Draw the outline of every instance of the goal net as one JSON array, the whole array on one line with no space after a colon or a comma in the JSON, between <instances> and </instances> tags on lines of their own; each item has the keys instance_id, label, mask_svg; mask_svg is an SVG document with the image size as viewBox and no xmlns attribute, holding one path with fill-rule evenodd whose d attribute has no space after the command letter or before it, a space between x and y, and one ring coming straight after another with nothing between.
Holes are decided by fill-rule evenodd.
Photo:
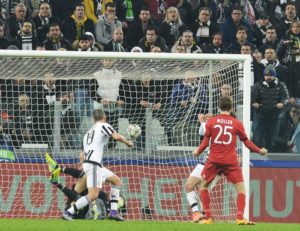
<instances>
[{"instance_id":1,"label":"goal net","mask_svg":"<svg viewBox=\"0 0 300 231\"><path fill-rule=\"evenodd\" d=\"M234 101L234 108L238 116L243 122L249 132L250 102L250 57L241 55L175 54L107 53L20 51L1 51L0 58L1 93L0 154L0 217L40 217L55 218L60 217L65 205L65 197L49 180L50 173L44 158L46 151L62 166L80 168L79 156L83 135L93 124L91 114L94 109L103 109L106 113L109 123L121 134L128 138L126 130L129 124L137 124L142 128L141 136L135 140L135 146L130 149L119 143L110 141L105 150L103 164L121 178L123 182L121 194L125 199L127 211L124 215L128 219L145 219L189 221L191 212L186 197L184 185L190 173L200 160L192 156L192 151L200 144L198 113L218 113L218 100L223 95L231 95ZM222 177L211 189L212 213L215 220L224 221L235 220L236 208L236 195L233 187ZM247 192L249 192L249 152L240 143L237 148L242 162ZM61 172L59 180L69 188L78 180ZM109 194L109 183L103 189ZM248 216L248 202L245 215Z\"/></svg>"}]
</instances>

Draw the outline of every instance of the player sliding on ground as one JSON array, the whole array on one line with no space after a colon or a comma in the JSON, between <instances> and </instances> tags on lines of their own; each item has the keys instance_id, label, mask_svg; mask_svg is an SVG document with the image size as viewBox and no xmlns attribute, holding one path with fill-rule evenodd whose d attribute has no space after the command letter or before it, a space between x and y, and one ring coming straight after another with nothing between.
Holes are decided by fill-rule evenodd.
<instances>
[{"instance_id":1,"label":"player sliding on ground","mask_svg":"<svg viewBox=\"0 0 300 231\"><path fill-rule=\"evenodd\" d=\"M45 154L45 159L49 167L49 171L51 172L50 182L54 185L66 195L68 199L66 203L66 209L70 208L71 205L83 196L87 195L88 191L86 187L86 176L83 170L68 167L60 165L58 165L56 161L52 159L48 153ZM104 191L100 191L97 200L93 201L92 204L88 205L84 208L77 212L72 218L79 219L105 219L106 215L108 215L108 210L109 204L107 195ZM77 179L76 183L73 188L69 188L59 180L61 171L62 172L69 175Z\"/></svg>"},{"instance_id":2,"label":"player sliding on ground","mask_svg":"<svg viewBox=\"0 0 300 231\"><path fill-rule=\"evenodd\" d=\"M73 220L73 216L76 212L92 202L98 198L98 195L103 183L106 181L112 183L111 192L111 209L109 218L118 221L124 221L124 218L119 215L117 211L117 205L119 198L120 189L122 185L121 179L109 170L102 165L103 154L104 146L108 141L110 137L117 141L121 142L125 144L129 147L133 147L133 143L122 136L115 131L106 121L106 117L105 113L101 110L96 109L93 113L93 117L95 124L84 136L81 154L84 155L83 168L87 178L87 184L88 192L87 196L82 197L75 202L76 203L63 213L62 218L66 220Z\"/></svg>"},{"instance_id":3,"label":"player sliding on ground","mask_svg":"<svg viewBox=\"0 0 300 231\"><path fill-rule=\"evenodd\" d=\"M200 198L204 208L206 219L202 220L202 224L212 224L213 222L212 215L210 209L210 199L208 187L217 174L223 174L229 182L233 183L237 192L237 219L236 221L238 225L254 225L254 223L244 219L244 212L246 200L245 190L241 168L240 169L238 158L236 151L236 140L238 135L240 139L252 152L255 152L264 155L268 154L265 148L259 148L252 142L248 139L242 123L230 115L233 106L231 97L225 96L226 97L221 97L219 101L220 115L214 117L207 121L205 134L203 140L198 148L194 150L193 155L198 156L207 148L210 141L210 153L207 161L201 175L203 182L201 186Z\"/></svg>"}]
</instances>

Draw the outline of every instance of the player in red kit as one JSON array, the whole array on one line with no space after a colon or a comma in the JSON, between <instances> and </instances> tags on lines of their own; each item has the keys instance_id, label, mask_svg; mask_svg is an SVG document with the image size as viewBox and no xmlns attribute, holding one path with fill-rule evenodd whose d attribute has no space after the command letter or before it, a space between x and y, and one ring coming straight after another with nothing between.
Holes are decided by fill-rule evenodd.
<instances>
[{"instance_id":1,"label":"player in red kit","mask_svg":"<svg viewBox=\"0 0 300 231\"><path fill-rule=\"evenodd\" d=\"M226 96L220 98L219 104L220 110L220 115L214 117L207 121L204 138L200 145L192 154L196 156L200 155L210 143L210 153L207 161L201 175L203 179L203 183L201 187L200 197L205 211L206 219L201 223L205 224L209 224L213 223L210 208L210 198L208 190L208 186L217 174L223 174L229 182L233 183L237 192L237 224L242 225L253 225L254 223L244 219L244 212L246 200L242 171L239 165L238 156L236 150L237 135L240 139L252 152L255 152L264 155L268 154L265 148L259 148L252 142L248 138L245 132L243 124L241 122L230 115L232 108L232 101L231 97Z\"/></svg>"}]
</instances>

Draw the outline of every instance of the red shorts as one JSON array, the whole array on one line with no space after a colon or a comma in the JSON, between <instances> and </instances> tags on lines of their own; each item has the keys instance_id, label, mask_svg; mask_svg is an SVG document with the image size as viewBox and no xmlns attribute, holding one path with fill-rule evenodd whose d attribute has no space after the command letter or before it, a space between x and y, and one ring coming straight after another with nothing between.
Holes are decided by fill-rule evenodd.
<instances>
[{"instance_id":1,"label":"red shorts","mask_svg":"<svg viewBox=\"0 0 300 231\"><path fill-rule=\"evenodd\" d=\"M234 184L241 182L243 182L243 176L242 171L238 163L231 165L226 165L214 163L208 160L205 164L205 166L203 170L201 175L204 180L209 183L216 177L216 175L222 174L226 177L228 181Z\"/></svg>"}]
</instances>

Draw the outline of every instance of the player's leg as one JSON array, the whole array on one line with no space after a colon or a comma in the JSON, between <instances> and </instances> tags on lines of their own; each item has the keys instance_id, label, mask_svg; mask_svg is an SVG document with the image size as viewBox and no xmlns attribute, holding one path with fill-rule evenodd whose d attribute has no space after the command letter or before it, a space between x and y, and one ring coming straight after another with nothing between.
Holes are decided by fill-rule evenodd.
<instances>
[{"instance_id":1,"label":"player's leg","mask_svg":"<svg viewBox=\"0 0 300 231\"><path fill-rule=\"evenodd\" d=\"M59 175L61 170L62 169L58 168L52 172L50 179L50 182L54 185L66 195L70 201L75 201L80 198L80 195L78 193L71 189L60 183L59 179Z\"/></svg>"},{"instance_id":2,"label":"player's leg","mask_svg":"<svg viewBox=\"0 0 300 231\"><path fill-rule=\"evenodd\" d=\"M87 179L85 174L80 178L78 178L76 184L74 188L74 191L78 193L79 194L85 190L87 189Z\"/></svg>"},{"instance_id":3,"label":"player's leg","mask_svg":"<svg viewBox=\"0 0 300 231\"><path fill-rule=\"evenodd\" d=\"M237 202L236 200L237 206L237 224L242 225L252 225L256 224L245 219L244 218L244 213L246 202L246 193L244 185L243 177L241 168L240 168L239 164L236 164L226 168L223 172L224 176L225 175L229 182L233 183L235 187L237 194Z\"/></svg>"},{"instance_id":4,"label":"player's leg","mask_svg":"<svg viewBox=\"0 0 300 231\"><path fill-rule=\"evenodd\" d=\"M76 201L74 205L70 207L67 211L65 211L62 217L66 220L72 220L72 216L79 210L83 208L90 203L98 198L98 196L99 192L102 187L102 177L101 168L97 165L90 164L88 163L84 163L83 166L84 172L86 173L87 181L88 194L87 195L82 197Z\"/></svg>"},{"instance_id":5,"label":"player's leg","mask_svg":"<svg viewBox=\"0 0 300 231\"><path fill-rule=\"evenodd\" d=\"M210 196L208 188L210 184L210 183L205 180L204 179L201 183L201 187L200 196L203 207L203 209L205 213L205 219L202 220L202 224L211 224L213 223L212 216L210 208Z\"/></svg>"},{"instance_id":6,"label":"player's leg","mask_svg":"<svg viewBox=\"0 0 300 231\"><path fill-rule=\"evenodd\" d=\"M120 178L114 174L106 178L106 181L111 183L112 184L110 198L110 203L111 209L109 218L118 221L124 221L125 219L119 215L117 209L120 192L122 185L123 184ZM110 171L108 169L105 170L109 171L109 172L106 173L109 174Z\"/></svg>"},{"instance_id":7,"label":"player's leg","mask_svg":"<svg viewBox=\"0 0 300 231\"><path fill-rule=\"evenodd\" d=\"M62 172L69 175L73 176L75 178L81 178L84 174L84 172L85 171L74 168L71 168L63 166L59 166L55 160L51 158L51 157L47 152L45 155L46 164L47 163L49 167L49 171L52 172L56 170L57 168L61 168L61 172Z\"/></svg>"},{"instance_id":8,"label":"player's leg","mask_svg":"<svg viewBox=\"0 0 300 231\"><path fill-rule=\"evenodd\" d=\"M212 162L208 161L205 164L205 166L201 174L201 176L203 179L200 186L201 190L200 191L200 197L203 207L203 211L204 209L206 219L202 220L202 223L205 224L211 224L213 223L212 216L210 208L210 197L208 188L211 182L215 178L218 173L218 170L216 166Z\"/></svg>"},{"instance_id":9,"label":"player's leg","mask_svg":"<svg viewBox=\"0 0 300 231\"><path fill-rule=\"evenodd\" d=\"M204 167L204 165L202 165L198 164L191 173L187 180L186 184L185 185L185 189L188 202L192 211L192 222L198 222L202 217L202 215L199 210L199 207L197 199L198 198L196 193L195 191L195 187L200 184L202 179L201 177L201 173Z\"/></svg>"}]
</instances>

